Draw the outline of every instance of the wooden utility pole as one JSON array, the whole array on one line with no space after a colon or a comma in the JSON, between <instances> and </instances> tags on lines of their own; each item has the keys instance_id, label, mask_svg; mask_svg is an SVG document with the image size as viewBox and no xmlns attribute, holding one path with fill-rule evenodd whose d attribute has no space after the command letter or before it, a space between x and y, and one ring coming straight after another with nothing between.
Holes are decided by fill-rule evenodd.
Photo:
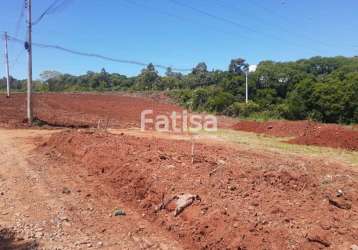
<instances>
[{"instance_id":1,"label":"wooden utility pole","mask_svg":"<svg viewBox=\"0 0 358 250\"><path fill-rule=\"evenodd\" d=\"M26 45L25 43L25 46L28 52L28 71L27 92L27 119L30 126L32 123L33 116L32 111L32 0L25 0L27 4L26 5L28 12L27 18L28 32L28 40Z\"/></svg>"},{"instance_id":2,"label":"wooden utility pole","mask_svg":"<svg viewBox=\"0 0 358 250\"><path fill-rule=\"evenodd\" d=\"M5 59L6 69L7 85L7 98L11 97L10 96L10 78L9 67L8 50L8 37L7 32L4 33L5 47Z\"/></svg>"}]
</instances>

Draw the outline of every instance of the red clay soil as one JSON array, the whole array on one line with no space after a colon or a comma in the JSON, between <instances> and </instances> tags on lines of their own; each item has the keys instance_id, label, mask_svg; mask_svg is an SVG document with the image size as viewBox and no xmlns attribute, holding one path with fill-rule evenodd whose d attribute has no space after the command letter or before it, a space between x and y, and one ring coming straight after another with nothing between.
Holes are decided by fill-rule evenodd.
<instances>
[{"instance_id":1,"label":"red clay soil","mask_svg":"<svg viewBox=\"0 0 358 250\"><path fill-rule=\"evenodd\" d=\"M40 147L47 157L73 164L73 174L83 169L88 170L89 174L97 177L108 192L116 194L119 200L143 214L143 218L162 228L163 232L173 234L187 249L347 249L358 242L358 173L346 167L319 160L297 158L274 154L262 154L231 148L200 144L196 144L194 163L192 163L190 142L137 137L125 135L114 135L85 130L79 131L71 130L54 135ZM181 193L197 195L197 199L178 216L174 216L174 204L170 202L160 210L160 204Z\"/></svg>"},{"instance_id":2,"label":"red clay soil","mask_svg":"<svg viewBox=\"0 0 358 250\"><path fill-rule=\"evenodd\" d=\"M55 94L35 94L33 99L34 101L34 117L50 125L56 126L73 127L96 127L101 119L101 126L106 126L118 128L140 127L140 115L143 110L148 109L153 109L155 114L168 114L174 111L181 112L181 108L172 104L163 103L160 97L155 100L149 98L137 96L128 96L120 94ZM25 94L14 94L9 99L2 95L0 97L0 126L5 127L22 127L26 126L25 120L26 116L26 101Z\"/></svg>"},{"instance_id":3,"label":"red clay soil","mask_svg":"<svg viewBox=\"0 0 358 250\"><path fill-rule=\"evenodd\" d=\"M34 116L46 124L51 126L70 127L97 127L99 122L101 127L107 126L113 128L123 128L140 127L140 115L143 110L148 109L154 109L154 115L161 114L169 115L174 111L179 112L183 110L176 105L168 103L168 100L161 94L148 97L144 97L140 95L134 96L129 96L122 93L110 94L58 94L52 93L50 94L35 94L33 99L34 101ZM295 137L288 142L298 144L324 146L354 150L358 150L358 130L331 124L327 125L305 121L297 121L293 122L287 121L260 122L248 121L243 121L238 123L233 119L225 117L219 117L219 128L235 128L233 129L284 137ZM0 95L0 126L9 128L26 127L27 125L25 121L26 113L26 101L25 94L14 94L8 99L4 95Z\"/></svg>"},{"instance_id":4,"label":"red clay soil","mask_svg":"<svg viewBox=\"0 0 358 250\"><path fill-rule=\"evenodd\" d=\"M358 130L344 126L333 124L324 124L308 121L274 121L266 122L246 121L242 121L232 126L233 129L281 137L295 137L287 142L294 144L311 145L322 146L352 150L358 150Z\"/></svg>"},{"instance_id":5,"label":"red clay soil","mask_svg":"<svg viewBox=\"0 0 358 250\"><path fill-rule=\"evenodd\" d=\"M37 119L50 126L65 127L97 127L100 120L100 127L107 126L113 128L123 128L140 127L140 118L142 110L151 109L155 112L151 117L160 114L170 115L174 110L179 114L183 109L171 103L168 97L163 93L156 93L148 95L140 93L126 94L128 93L111 93L100 94L94 93L73 94L65 93L57 93L35 94L33 99L34 103L34 115ZM25 94L13 94L8 100L4 95L0 95L0 127L7 127L11 128L26 127L26 98ZM229 128L236 123L236 120L225 117L219 117L219 122L218 126L222 128ZM178 125L180 123L178 118Z\"/></svg>"}]
</instances>

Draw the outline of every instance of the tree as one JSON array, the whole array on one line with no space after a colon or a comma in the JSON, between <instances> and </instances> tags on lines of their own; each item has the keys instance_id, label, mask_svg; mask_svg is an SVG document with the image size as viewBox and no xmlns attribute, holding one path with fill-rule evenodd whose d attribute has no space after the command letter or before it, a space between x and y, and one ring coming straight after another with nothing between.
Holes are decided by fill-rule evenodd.
<instances>
[{"instance_id":1,"label":"tree","mask_svg":"<svg viewBox=\"0 0 358 250\"><path fill-rule=\"evenodd\" d=\"M168 77L173 77L174 72L173 71L171 67L168 67L166 70L165 76L166 75Z\"/></svg>"},{"instance_id":2,"label":"tree","mask_svg":"<svg viewBox=\"0 0 358 250\"><path fill-rule=\"evenodd\" d=\"M110 76L105 69L106 68L102 68L101 73L99 75L99 83L103 90L104 89L108 89L112 87L112 83L110 77Z\"/></svg>"},{"instance_id":3,"label":"tree","mask_svg":"<svg viewBox=\"0 0 358 250\"><path fill-rule=\"evenodd\" d=\"M137 77L136 89L149 90L154 89L158 86L160 82L160 78L157 71L152 63L150 63L146 68L142 70L141 74Z\"/></svg>"},{"instance_id":4,"label":"tree","mask_svg":"<svg viewBox=\"0 0 358 250\"><path fill-rule=\"evenodd\" d=\"M187 77L183 80L185 81L185 85L191 88L199 88L212 85L216 82L215 81L213 76L213 72L208 72L207 67L207 65L203 62L197 64L197 66L193 69L192 73L187 75Z\"/></svg>"},{"instance_id":5,"label":"tree","mask_svg":"<svg viewBox=\"0 0 358 250\"><path fill-rule=\"evenodd\" d=\"M286 100L288 107L288 116L285 118L292 119L303 119L308 118L309 112L313 110L312 96L314 89L314 82L309 79L306 79L297 84L296 88L290 93L287 100Z\"/></svg>"},{"instance_id":6,"label":"tree","mask_svg":"<svg viewBox=\"0 0 358 250\"><path fill-rule=\"evenodd\" d=\"M174 72L171 67L168 67L165 74L167 77L178 78L176 79L180 79L184 76L179 72Z\"/></svg>"},{"instance_id":7,"label":"tree","mask_svg":"<svg viewBox=\"0 0 358 250\"><path fill-rule=\"evenodd\" d=\"M245 64L245 60L241 58L236 58L238 59L232 59L229 65L229 72L235 74L242 74L249 69L249 66L246 62Z\"/></svg>"},{"instance_id":8,"label":"tree","mask_svg":"<svg viewBox=\"0 0 358 250\"><path fill-rule=\"evenodd\" d=\"M41 78L43 82L47 82L50 79L58 78L58 77L62 76L62 73L59 72L54 70L47 70L43 71L40 75L40 79Z\"/></svg>"},{"instance_id":9,"label":"tree","mask_svg":"<svg viewBox=\"0 0 358 250\"><path fill-rule=\"evenodd\" d=\"M227 92L225 92L218 90L220 91L215 91L215 93L209 97L207 104L207 107L209 111L214 112L222 113L225 109L231 105L232 105L235 100L234 96L231 94Z\"/></svg>"},{"instance_id":10,"label":"tree","mask_svg":"<svg viewBox=\"0 0 358 250\"><path fill-rule=\"evenodd\" d=\"M312 119L327 122L353 123L358 121L358 57L313 57L313 58L289 62L263 61L259 63L255 72L250 72L249 83L250 100L255 102L248 104L244 103L245 95L245 77L243 73L247 70L248 65L243 58L232 59L227 71L215 70L209 71L206 63L202 62L197 64L190 73L185 75L174 71L169 67L162 78L151 63L143 69L138 76L127 77L123 75L107 72L104 68L98 72L89 71L85 74L77 76L58 72L53 70L44 71L41 75L41 79L48 84L37 83L33 85L37 91L86 91L115 90L170 90L177 101L187 107L202 111L217 112L225 112L232 115L249 116L269 116L265 118ZM26 80L11 79L11 87L20 90L26 89ZM6 89L6 78L1 78L0 83L0 89Z\"/></svg>"},{"instance_id":11,"label":"tree","mask_svg":"<svg viewBox=\"0 0 358 250\"><path fill-rule=\"evenodd\" d=\"M198 63L194 68L192 72L192 74L196 75L201 74L206 74L208 72L206 63L204 62L200 62L202 63Z\"/></svg>"}]
</instances>

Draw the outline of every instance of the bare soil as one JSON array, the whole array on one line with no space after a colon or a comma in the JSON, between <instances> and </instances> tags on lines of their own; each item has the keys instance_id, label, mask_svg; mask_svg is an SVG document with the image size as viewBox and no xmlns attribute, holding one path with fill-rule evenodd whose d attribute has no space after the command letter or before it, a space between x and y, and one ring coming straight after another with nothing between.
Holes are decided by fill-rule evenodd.
<instances>
[{"instance_id":1,"label":"bare soil","mask_svg":"<svg viewBox=\"0 0 358 250\"><path fill-rule=\"evenodd\" d=\"M34 101L34 117L52 126L67 127L96 127L100 121L100 126L104 126L120 128L136 127L140 127L140 115L143 110L150 109L154 110L154 114L166 114L175 111L181 111L180 107L170 104L159 102L150 98L142 97L136 97L124 95L96 94L35 94L33 99ZM4 127L26 127L26 98L25 94L15 94L8 98L2 95L0 97L1 112L0 119L0 125Z\"/></svg>"},{"instance_id":2,"label":"bare soil","mask_svg":"<svg viewBox=\"0 0 358 250\"><path fill-rule=\"evenodd\" d=\"M323 161L273 154L262 154L230 147L215 146L198 143L195 146L194 164L192 161L190 141L175 141L168 140L125 135L115 135L85 130L81 131L68 131L54 135L39 149L56 162L59 154L69 164L75 162L72 167L72 176L84 169L103 187L106 193L113 193L134 210L144 215L143 219L160 228L161 232L169 233L187 249L347 249L358 240L358 173L342 165L332 164ZM177 217L174 213L175 206L170 199L181 194L190 194L199 197Z\"/></svg>"},{"instance_id":3,"label":"bare soil","mask_svg":"<svg viewBox=\"0 0 358 250\"><path fill-rule=\"evenodd\" d=\"M145 109L154 109L157 114L167 114L173 111L182 111L179 107L169 103L161 96L152 97L100 94L35 94L35 116L42 122L51 126L52 130L25 128L25 95L16 93L9 100L0 95L0 128L0 145L0 249L242 249L349 249L358 243L358 174L357 170L336 159L302 156L253 148L243 144L230 143L211 136L202 135L194 140L189 135L159 134L152 131L143 133L130 129L139 127L140 112ZM235 125L234 129L290 138L292 143L337 147L356 150L356 130L336 125L323 125L304 121L300 122L273 122L269 123L241 122ZM223 117L218 121L221 128L233 128L235 120ZM114 129L109 130L88 128L98 126L98 121ZM52 126L72 128L56 130ZM184 205L178 210L178 204Z\"/></svg>"},{"instance_id":4,"label":"bare soil","mask_svg":"<svg viewBox=\"0 0 358 250\"><path fill-rule=\"evenodd\" d=\"M110 93L100 94L91 93L79 94L66 94L46 93L46 94L34 94L34 115L39 121L39 125L46 125L58 127L95 127L126 128L140 127L140 115L143 110L150 109L154 110L154 115L163 114L170 115L172 111L181 112L183 109L171 103L167 96L163 93L154 94L147 96L143 94ZM356 127L351 128L333 124L323 124L306 121L276 121L266 122L244 121L239 122L235 119L219 116L219 128L232 129L283 137L295 137L288 141L295 144L324 146L352 150L358 150L358 131ZM25 94L13 94L9 99L0 94L0 127L15 128L20 128L27 127L25 106L26 102Z\"/></svg>"},{"instance_id":5,"label":"bare soil","mask_svg":"<svg viewBox=\"0 0 358 250\"><path fill-rule=\"evenodd\" d=\"M263 134L281 137L294 137L288 141L289 143L305 145L310 145L323 146L335 148L341 148L351 150L358 150L358 129L334 124L324 124L308 121L274 121L266 122L242 121L233 126L232 129L238 130Z\"/></svg>"},{"instance_id":6,"label":"bare soil","mask_svg":"<svg viewBox=\"0 0 358 250\"><path fill-rule=\"evenodd\" d=\"M60 154L49 150L47 155L44 151L38 152L39 141L47 141L49 136L57 131L35 130L18 130L0 129L0 218L0 250L59 249L67 250L78 249L182 249L181 245L170 235L163 232L159 233L161 228L155 226L143 219L143 215L133 210L114 193L109 191L97 177L88 172L86 168L75 167L75 163L71 162L67 163ZM113 216L113 211L118 208L124 210L127 215L120 217Z\"/></svg>"}]
</instances>

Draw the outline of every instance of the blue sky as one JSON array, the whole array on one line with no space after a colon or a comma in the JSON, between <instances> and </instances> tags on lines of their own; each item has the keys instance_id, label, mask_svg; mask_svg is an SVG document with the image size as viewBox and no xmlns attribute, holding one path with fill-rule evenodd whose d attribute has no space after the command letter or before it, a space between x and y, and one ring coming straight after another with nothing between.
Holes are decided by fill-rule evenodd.
<instances>
[{"instance_id":1,"label":"blue sky","mask_svg":"<svg viewBox=\"0 0 358 250\"><path fill-rule=\"evenodd\" d=\"M47 16L34 27L33 42L58 45L85 52L96 53L116 58L148 62L182 68L192 68L197 62L205 61L210 69L226 69L231 58L243 57L251 64L256 64L262 60L288 61L315 56L358 55L358 16L356 12L358 8L358 1L352 0L236 0L70 0L69 4L59 11ZM131 75L136 75L142 68L138 66L109 62L100 59L83 57L53 50L34 47L34 78L38 78L41 71L48 70L57 70L64 73L82 74L89 70L98 71L104 67L108 71ZM25 21L23 18L18 33L16 28L23 0L1 0L0 31L6 31L22 39L25 39ZM26 78L26 54L22 45L10 43L10 56L11 74L20 78ZM33 15L35 20L54 0L33 0ZM0 78L4 73L4 65L0 69ZM0 48L2 53L4 47L2 42Z\"/></svg>"}]
</instances>

